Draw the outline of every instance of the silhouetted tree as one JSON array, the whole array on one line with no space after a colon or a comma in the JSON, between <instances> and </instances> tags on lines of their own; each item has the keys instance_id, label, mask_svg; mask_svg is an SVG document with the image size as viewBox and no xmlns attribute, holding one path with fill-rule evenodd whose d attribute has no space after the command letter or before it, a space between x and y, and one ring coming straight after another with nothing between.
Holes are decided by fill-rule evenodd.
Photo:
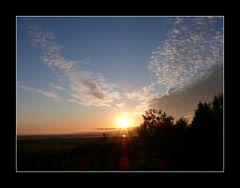
<instances>
[{"instance_id":1,"label":"silhouetted tree","mask_svg":"<svg viewBox=\"0 0 240 188\"><path fill-rule=\"evenodd\" d=\"M212 109L214 113L222 113L223 111L223 94L220 94L218 97L216 96L215 95L212 103Z\"/></svg>"},{"instance_id":2,"label":"silhouetted tree","mask_svg":"<svg viewBox=\"0 0 240 188\"><path fill-rule=\"evenodd\" d=\"M202 132L205 131L209 131L213 129L217 129L222 125L223 121L223 94L222 94L217 97L218 96L214 96L214 98L212 102L207 104L208 103L205 103L199 102L197 110L196 109L192 124L192 129L195 129Z\"/></svg>"},{"instance_id":3,"label":"silhouetted tree","mask_svg":"<svg viewBox=\"0 0 240 188\"><path fill-rule=\"evenodd\" d=\"M198 107L195 111L195 114L192 123L192 129L196 130L197 131L205 131L205 129L208 129L212 122L212 114L211 103L205 103L199 102Z\"/></svg>"},{"instance_id":4,"label":"silhouetted tree","mask_svg":"<svg viewBox=\"0 0 240 188\"><path fill-rule=\"evenodd\" d=\"M223 94L220 94L218 97L216 96L215 95L212 103L212 110L214 123L219 125L219 126L223 124Z\"/></svg>"},{"instance_id":5,"label":"silhouetted tree","mask_svg":"<svg viewBox=\"0 0 240 188\"><path fill-rule=\"evenodd\" d=\"M149 138L153 137L158 136L159 130L162 128L172 126L174 120L172 116L166 116L168 115L164 112L163 114L161 110L151 109L150 109L144 113L146 114L144 115L142 115L144 120L143 124L141 124L139 129L138 132L139 136L143 138Z\"/></svg>"},{"instance_id":6,"label":"silhouetted tree","mask_svg":"<svg viewBox=\"0 0 240 188\"><path fill-rule=\"evenodd\" d=\"M184 118L183 117L179 119L176 123L177 130L178 128L180 132L183 133L185 129L188 125L188 121Z\"/></svg>"},{"instance_id":7,"label":"silhouetted tree","mask_svg":"<svg viewBox=\"0 0 240 188\"><path fill-rule=\"evenodd\" d=\"M206 170L212 170L221 169L222 165L223 131L223 96L222 94L217 97L216 95L211 103L205 103L199 102L198 107L196 110L190 130L187 136L186 145L189 145L188 152L191 157L196 159L197 163L195 162L196 168L203 168Z\"/></svg>"},{"instance_id":8,"label":"silhouetted tree","mask_svg":"<svg viewBox=\"0 0 240 188\"><path fill-rule=\"evenodd\" d=\"M213 101L212 102L212 116L213 114L212 120L213 120L211 129L210 134L210 138L213 137L215 138L211 140L212 144L212 148L210 149L214 149L211 151L212 153L213 167L217 169L220 169L222 165L223 157L223 94L221 94L219 95L214 97Z\"/></svg>"},{"instance_id":9,"label":"silhouetted tree","mask_svg":"<svg viewBox=\"0 0 240 188\"><path fill-rule=\"evenodd\" d=\"M150 109L144 113L146 115L142 115L144 120L142 124L140 126L138 130L138 133L141 140L146 144L146 148L145 149L152 155L154 155L159 158L168 159L171 154L174 143L175 138L174 133L173 120L174 120L172 116L168 116L164 111L163 114L161 110L152 109Z\"/></svg>"}]
</instances>

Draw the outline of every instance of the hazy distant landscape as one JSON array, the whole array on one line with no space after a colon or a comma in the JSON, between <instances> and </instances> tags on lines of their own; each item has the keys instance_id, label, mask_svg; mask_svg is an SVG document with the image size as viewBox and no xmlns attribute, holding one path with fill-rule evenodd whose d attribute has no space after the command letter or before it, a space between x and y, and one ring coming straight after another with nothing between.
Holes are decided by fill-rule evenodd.
<instances>
[{"instance_id":1,"label":"hazy distant landscape","mask_svg":"<svg viewBox=\"0 0 240 188\"><path fill-rule=\"evenodd\" d=\"M112 130L100 131L94 131L84 132L69 134L62 134L44 135L19 135L17 136L17 140L25 140L50 139L67 138L90 138L94 137L95 138L99 137L103 137L103 133L107 134L110 137L115 137L120 135L124 133L122 132L127 132L120 129L116 128ZM136 135L136 131L134 131L134 128L128 128L128 133L131 132L131 136Z\"/></svg>"}]
</instances>

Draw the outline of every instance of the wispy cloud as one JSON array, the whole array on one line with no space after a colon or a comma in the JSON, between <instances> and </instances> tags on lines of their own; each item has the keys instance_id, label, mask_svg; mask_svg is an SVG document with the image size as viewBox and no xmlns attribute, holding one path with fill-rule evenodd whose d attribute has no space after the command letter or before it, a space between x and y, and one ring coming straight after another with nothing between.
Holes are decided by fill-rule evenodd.
<instances>
[{"instance_id":1,"label":"wispy cloud","mask_svg":"<svg viewBox=\"0 0 240 188\"><path fill-rule=\"evenodd\" d=\"M49 85L58 90L63 91L65 90L62 86L56 85L55 84L50 82Z\"/></svg>"},{"instance_id":2,"label":"wispy cloud","mask_svg":"<svg viewBox=\"0 0 240 188\"><path fill-rule=\"evenodd\" d=\"M24 85L20 82L17 83L18 88L25 90L25 91L38 93L44 96L51 98L56 101L60 101L60 97L58 96L59 95L53 92L40 89L38 89L26 86L27 85Z\"/></svg>"},{"instance_id":3,"label":"wispy cloud","mask_svg":"<svg viewBox=\"0 0 240 188\"><path fill-rule=\"evenodd\" d=\"M154 83L148 84L150 85L145 86L138 90L136 90L126 93L126 97L131 100L136 101L138 104L135 108L134 110L135 114L141 114L148 109L150 101L152 101L154 98L159 97L160 94L154 92Z\"/></svg>"},{"instance_id":4,"label":"wispy cloud","mask_svg":"<svg viewBox=\"0 0 240 188\"><path fill-rule=\"evenodd\" d=\"M29 92L34 91L34 88L28 87L24 85L20 82L17 82L17 87Z\"/></svg>"},{"instance_id":5,"label":"wispy cloud","mask_svg":"<svg viewBox=\"0 0 240 188\"><path fill-rule=\"evenodd\" d=\"M119 93L115 90L116 86L110 83L100 74L95 73L87 70L83 70L80 66L82 62L78 61L69 60L64 57L61 52L63 46L59 45L56 41L54 34L41 28L31 24L27 24L28 32L31 39L33 45L42 49L43 53L42 58L42 62L44 63L56 73L62 75L68 82L70 90L69 89L68 93L70 97L69 101L84 105L106 106L110 106L116 99L120 99ZM56 89L63 90L63 88L55 85L51 83L50 85Z\"/></svg>"},{"instance_id":6,"label":"wispy cloud","mask_svg":"<svg viewBox=\"0 0 240 188\"><path fill-rule=\"evenodd\" d=\"M47 97L54 99L55 101L59 101L60 99L60 98L57 94L52 92L39 89L35 90L35 91Z\"/></svg>"},{"instance_id":7,"label":"wispy cloud","mask_svg":"<svg viewBox=\"0 0 240 188\"><path fill-rule=\"evenodd\" d=\"M119 109L120 108L124 106L124 103L116 103L116 105Z\"/></svg>"}]
</instances>

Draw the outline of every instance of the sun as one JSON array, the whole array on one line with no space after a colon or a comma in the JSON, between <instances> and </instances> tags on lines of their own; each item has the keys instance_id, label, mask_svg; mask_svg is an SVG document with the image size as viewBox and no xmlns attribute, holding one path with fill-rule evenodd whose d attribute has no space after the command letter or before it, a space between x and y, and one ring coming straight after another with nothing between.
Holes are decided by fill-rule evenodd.
<instances>
[{"instance_id":1,"label":"sun","mask_svg":"<svg viewBox=\"0 0 240 188\"><path fill-rule=\"evenodd\" d=\"M129 127L130 123L130 120L128 118L122 117L124 118L120 118L118 121L118 124L120 128L125 128Z\"/></svg>"}]
</instances>

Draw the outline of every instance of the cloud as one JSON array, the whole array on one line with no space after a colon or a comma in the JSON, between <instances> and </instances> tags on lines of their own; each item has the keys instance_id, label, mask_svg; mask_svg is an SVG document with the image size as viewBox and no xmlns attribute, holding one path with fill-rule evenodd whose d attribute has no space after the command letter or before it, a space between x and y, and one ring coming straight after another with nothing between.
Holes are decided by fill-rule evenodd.
<instances>
[{"instance_id":1,"label":"cloud","mask_svg":"<svg viewBox=\"0 0 240 188\"><path fill-rule=\"evenodd\" d=\"M221 64L216 64L209 70L208 71L203 78L196 83L188 87L186 87L184 91L180 92L175 92L168 95L165 95L161 97L154 97L149 104L150 107L159 108L165 111L171 115L177 120L181 117L185 117L189 120L191 120L191 111L193 116L194 111L197 107L197 103L200 101L204 102L208 102L212 101L214 95L217 95L223 92L223 65Z\"/></svg>"},{"instance_id":2,"label":"cloud","mask_svg":"<svg viewBox=\"0 0 240 188\"><path fill-rule=\"evenodd\" d=\"M18 88L20 88L26 91L30 92L36 90L33 88L31 88L24 85L20 82L17 83Z\"/></svg>"},{"instance_id":3,"label":"cloud","mask_svg":"<svg viewBox=\"0 0 240 188\"><path fill-rule=\"evenodd\" d=\"M223 77L221 66L223 63L223 29L215 26L216 21L221 21L223 18L211 17L177 17L174 22L171 30L168 35L168 39L163 42L156 50L152 52L148 68L151 72L151 83L139 89L127 93L127 98L139 102L135 109L136 112L142 113L150 107L161 108L174 113L172 114L177 117L185 115L176 111L176 107L183 112L194 110L195 106L199 99L210 99L217 92L222 91L221 81ZM212 70L216 76L216 68L219 75L217 83L214 82ZM186 95L189 97L189 104L184 104ZM202 80L207 80L216 84L208 87L212 83L206 83ZM198 83L204 83L203 86L200 87ZM208 79L209 75L212 79ZM221 67L219 69L215 67Z\"/></svg>"},{"instance_id":4,"label":"cloud","mask_svg":"<svg viewBox=\"0 0 240 188\"><path fill-rule=\"evenodd\" d=\"M47 97L54 99L55 101L59 101L60 99L60 98L57 94L52 92L39 89L38 89L35 91Z\"/></svg>"},{"instance_id":5,"label":"cloud","mask_svg":"<svg viewBox=\"0 0 240 188\"><path fill-rule=\"evenodd\" d=\"M124 103L116 103L116 105L119 109L120 108L124 106Z\"/></svg>"},{"instance_id":6,"label":"cloud","mask_svg":"<svg viewBox=\"0 0 240 188\"><path fill-rule=\"evenodd\" d=\"M185 87L195 83L199 81L212 66L216 64L223 63L223 29L215 29L214 24L217 18L199 17L187 18L189 17L178 17L173 25L172 31L170 32L169 37L163 44L157 48L157 50L153 51L148 68L150 69L153 81L156 85L160 85L165 87L165 91L161 94L168 94L172 92L184 90Z\"/></svg>"},{"instance_id":7,"label":"cloud","mask_svg":"<svg viewBox=\"0 0 240 188\"><path fill-rule=\"evenodd\" d=\"M141 114L149 108L149 103L155 98L160 96L160 94L158 93L154 93L154 83L150 83L149 85L145 86L138 90L136 90L126 93L126 97L131 100L136 101L138 103L133 111L134 111L136 115L140 115Z\"/></svg>"},{"instance_id":8,"label":"cloud","mask_svg":"<svg viewBox=\"0 0 240 188\"><path fill-rule=\"evenodd\" d=\"M102 75L98 74L88 71L80 71L76 72L74 69L73 71L71 71L69 75L68 74L70 81L71 93L70 94L73 99L78 101L79 104L87 105L87 106L91 105L100 106L110 106L116 99L120 99L120 96L118 92L114 91L115 85L108 83Z\"/></svg>"},{"instance_id":9,"label":"cloud","mask_svg":"<svg viewBox=\"0 0 240 188\"><path fill-rule=\"evenodd\" d=\"M44 96L51 98L56 101L60 101L60 97L58 96L59 95L53 92L39 89L29 87L24 85L20 82L17 83L18 88L22 89L26 91L31 92L39 93Z\"/></svg>"},{"instance_id":10,"label":"cloud","mask_svg":"<svg viewBox=\"0 0 240 188\"><path fill-rule=\"evenodd\" d=\"M68 85L70 89L68 92L70 98L68 101L88 106L92 105L97 106L110 106L115 100L120 99L119 93L115 90L116 86L110 83L100 74L95 73L87 70L83 70L79 65L81 65L82 61L77 61L69 60L64 57L61 52L63 46L59 45L56 41L54 34L39 27L31 24L27 24L27 29L33 45L42 49L43 53L41 59L43 63L44 63L56 73L56 74L61 75L68 81ZM50 85L56 89L61 90L64 88L55 85L51 83Z\"/></svg>"},{"instance_id":11,"label":"cloud","mask_svg":"<svg viewBox=\"0 0 240 188\"><path fill-rule=\"evenodd\" d=\"M63 91L65 90L63 87L56 85L50 82L49 85L58 90Z\"/></svg>"}]
</instances>

